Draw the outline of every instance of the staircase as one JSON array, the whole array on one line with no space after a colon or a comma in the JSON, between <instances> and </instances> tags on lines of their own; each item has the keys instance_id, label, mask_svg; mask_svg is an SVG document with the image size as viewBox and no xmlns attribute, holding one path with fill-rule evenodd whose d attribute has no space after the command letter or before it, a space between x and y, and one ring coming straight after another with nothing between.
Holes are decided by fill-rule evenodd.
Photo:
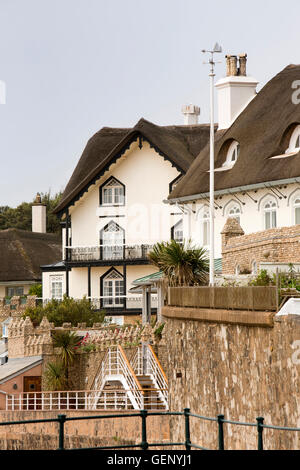
<instances>
[{"instance_id":1,"label":"staircase","mask_svg":"<svg viewBox=\"0 0 300 470\"><path fill-rule=\"evenodd\" d=\"M96 390L92 408L97 409L100 403L107 409L134 409L139 410L143 409L168 410L168 386L167 379L158 359L150 345L145 344L139 348L130 364L121 345L109 349L99 369L94 381L92 390Z\"/></svg>"}]
</instances>

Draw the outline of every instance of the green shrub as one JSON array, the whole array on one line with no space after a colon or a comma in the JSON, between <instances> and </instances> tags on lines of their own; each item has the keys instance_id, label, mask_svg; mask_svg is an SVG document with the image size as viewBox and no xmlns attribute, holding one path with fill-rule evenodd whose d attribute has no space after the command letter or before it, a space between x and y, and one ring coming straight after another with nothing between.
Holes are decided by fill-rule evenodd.
<instances>
[{"instance_id":1,"label":"green shrub","mask_svg":"<svg viewBox=\"0 0 300 470\"><path fill-rule=\"evenodd\" d=\"M98 311L94 310L89 300L85 298L78 300L64 296L63 300L61 301L53 299L43 307L43 305L39 305L33 308L30 307L26 309L23 318L29 316L34 325L39 325L45 315L47 317L48 321L54 323L55 327L59 327L63 325L63 323L71 323L73 327L80 323L86 323L87 327L93 326L93 323L103 323L105 315L105 311Z\"/></svg>"},{"instance_id":2,"label":"green shrub","mask_svg":"<svg viewBox=\"0 0 300 470\"><path fill-rule=\"evenodd\" d=\"M162 332L164 328L165 324L166 323L162 323L154 332L155 337L159 339L163 338L162 337Z\"/></svg>"},{"instance_id":3,"label":"green shrub","mask_svg":"<svg viewBox=\"0 0 300 470\"><path fill-rule=\"evenodd\" d=\"M42 298L42 284L33 284L29 289L28 295L31 296L37 296L38 298Z\"/></svg>"},{"instance_id":4,"label":"green shrub","mask_svg":"<svg viewBox=\"0 0 300 470\"><path fill-rule=\"evenodd\" d=\"M250 285L253 286L265 286L276 285L276 277L272 276L272 277L268 274L267 270L262 269L255 279L250 282Z\"/></svg>"}]
</instances>

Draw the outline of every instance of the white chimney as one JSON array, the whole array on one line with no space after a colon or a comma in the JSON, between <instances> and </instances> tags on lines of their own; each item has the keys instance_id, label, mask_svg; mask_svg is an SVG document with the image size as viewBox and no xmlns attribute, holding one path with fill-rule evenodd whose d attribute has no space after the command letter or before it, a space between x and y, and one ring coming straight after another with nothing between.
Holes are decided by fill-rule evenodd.
<instances>
[{"instance_id":1,"label":"white chimney","mask_svg":"<svg viewBox=\"0 0 300 470\"><path fill-rule=\"evenodd\" d=\"M198 117L200 114L200 107L190 104L191 105L186 105L182 106L182 112L184 115L184 125L197 125L198 123Z\"/></svg>"},{"instance_id":2,"label":"white chimney","mask_svg":"<svg viewBox=\"0 0 300 470\"><path fill-rule=\"evenodd\" d=\"M46 233L46 205L41 203L41 197L39 193L37 193L36 198L32 206L32 232L45 233Z\"/></svg>"},{"instance_id":3,"label":"white chimney","mask_svg":"<svg viewBox=\"0 0 300 470\"><path fill-rule=\"evenodd\" d=\"M256 95L256 89L258 82L255 78L247 76L246 72L247 54L240 54L239 57L227 55L226 58L226 66L227 76L217 82L216 86L218 94L218 129L225 129L229 128L244 109Z\"/></svg>"}]
</instances>

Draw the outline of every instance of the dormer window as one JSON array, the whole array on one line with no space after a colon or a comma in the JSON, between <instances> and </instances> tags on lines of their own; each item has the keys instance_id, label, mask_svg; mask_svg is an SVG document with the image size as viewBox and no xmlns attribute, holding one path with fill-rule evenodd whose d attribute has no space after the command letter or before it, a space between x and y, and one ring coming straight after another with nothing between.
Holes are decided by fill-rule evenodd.
<instances>
[{"instance_id":1,"label":"dormer window","mask_svg":"<svg viewBox=\"0 0 300 470\"><path fill-rule=\"evenodd\" d=\"M226 160L223 166L226 167L232 167L236 162L239 156L240 149L240 145L237 141L233 141L229 147L227 154Z\"/></svg>"},{"instance_id":2,"label":"dormer window","mask_svg":"<svg viewBox=\"0 0 300 470\"><path fill-rule=\"evenodd\" d=\"M125 186L119 181L116 178L112 177L100 187L100 205L109 206L119 206L125 204Z\"/></svg>"},{"instance_id":3,"label":"dormer window","mask_svg":"<svg viewBox=\"0 0 300 470\"><path fill-rule=\"evenodd\" d=\"M296 152L300 151L300 125L297 125L294 130L291 136L290 140L289 147L286 151L286 153L289 153Z\"/></svg>"}]
</instances>

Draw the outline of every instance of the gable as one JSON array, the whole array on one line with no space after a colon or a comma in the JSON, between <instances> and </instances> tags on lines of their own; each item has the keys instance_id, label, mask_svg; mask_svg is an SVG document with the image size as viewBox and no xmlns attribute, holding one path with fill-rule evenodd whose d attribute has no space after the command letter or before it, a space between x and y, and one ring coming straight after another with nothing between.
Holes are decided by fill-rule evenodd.
<instances>
[{"instance_id":1,"label":"gable","mask_svg":"<svg viewBox=\"0 0 300 470\"><path fill-rule=\"evenodd\" d=\"M107 170L114 163L128 150L133 142L137 142L140 147L145 140L162 158L169 161L179 172L185 173L194 159L198 148L198 152L206 144L209 138L209 128L207 125L187 126L157 126L143 119L141 119L133 129L114 129L104 128L92 137L89 141L75 169L65 190L60 204L56 207L55 212L61 216L68 207L72 205L81 198L91 185L96 183L99 179Z\"/></svg>"}]
</instances>

